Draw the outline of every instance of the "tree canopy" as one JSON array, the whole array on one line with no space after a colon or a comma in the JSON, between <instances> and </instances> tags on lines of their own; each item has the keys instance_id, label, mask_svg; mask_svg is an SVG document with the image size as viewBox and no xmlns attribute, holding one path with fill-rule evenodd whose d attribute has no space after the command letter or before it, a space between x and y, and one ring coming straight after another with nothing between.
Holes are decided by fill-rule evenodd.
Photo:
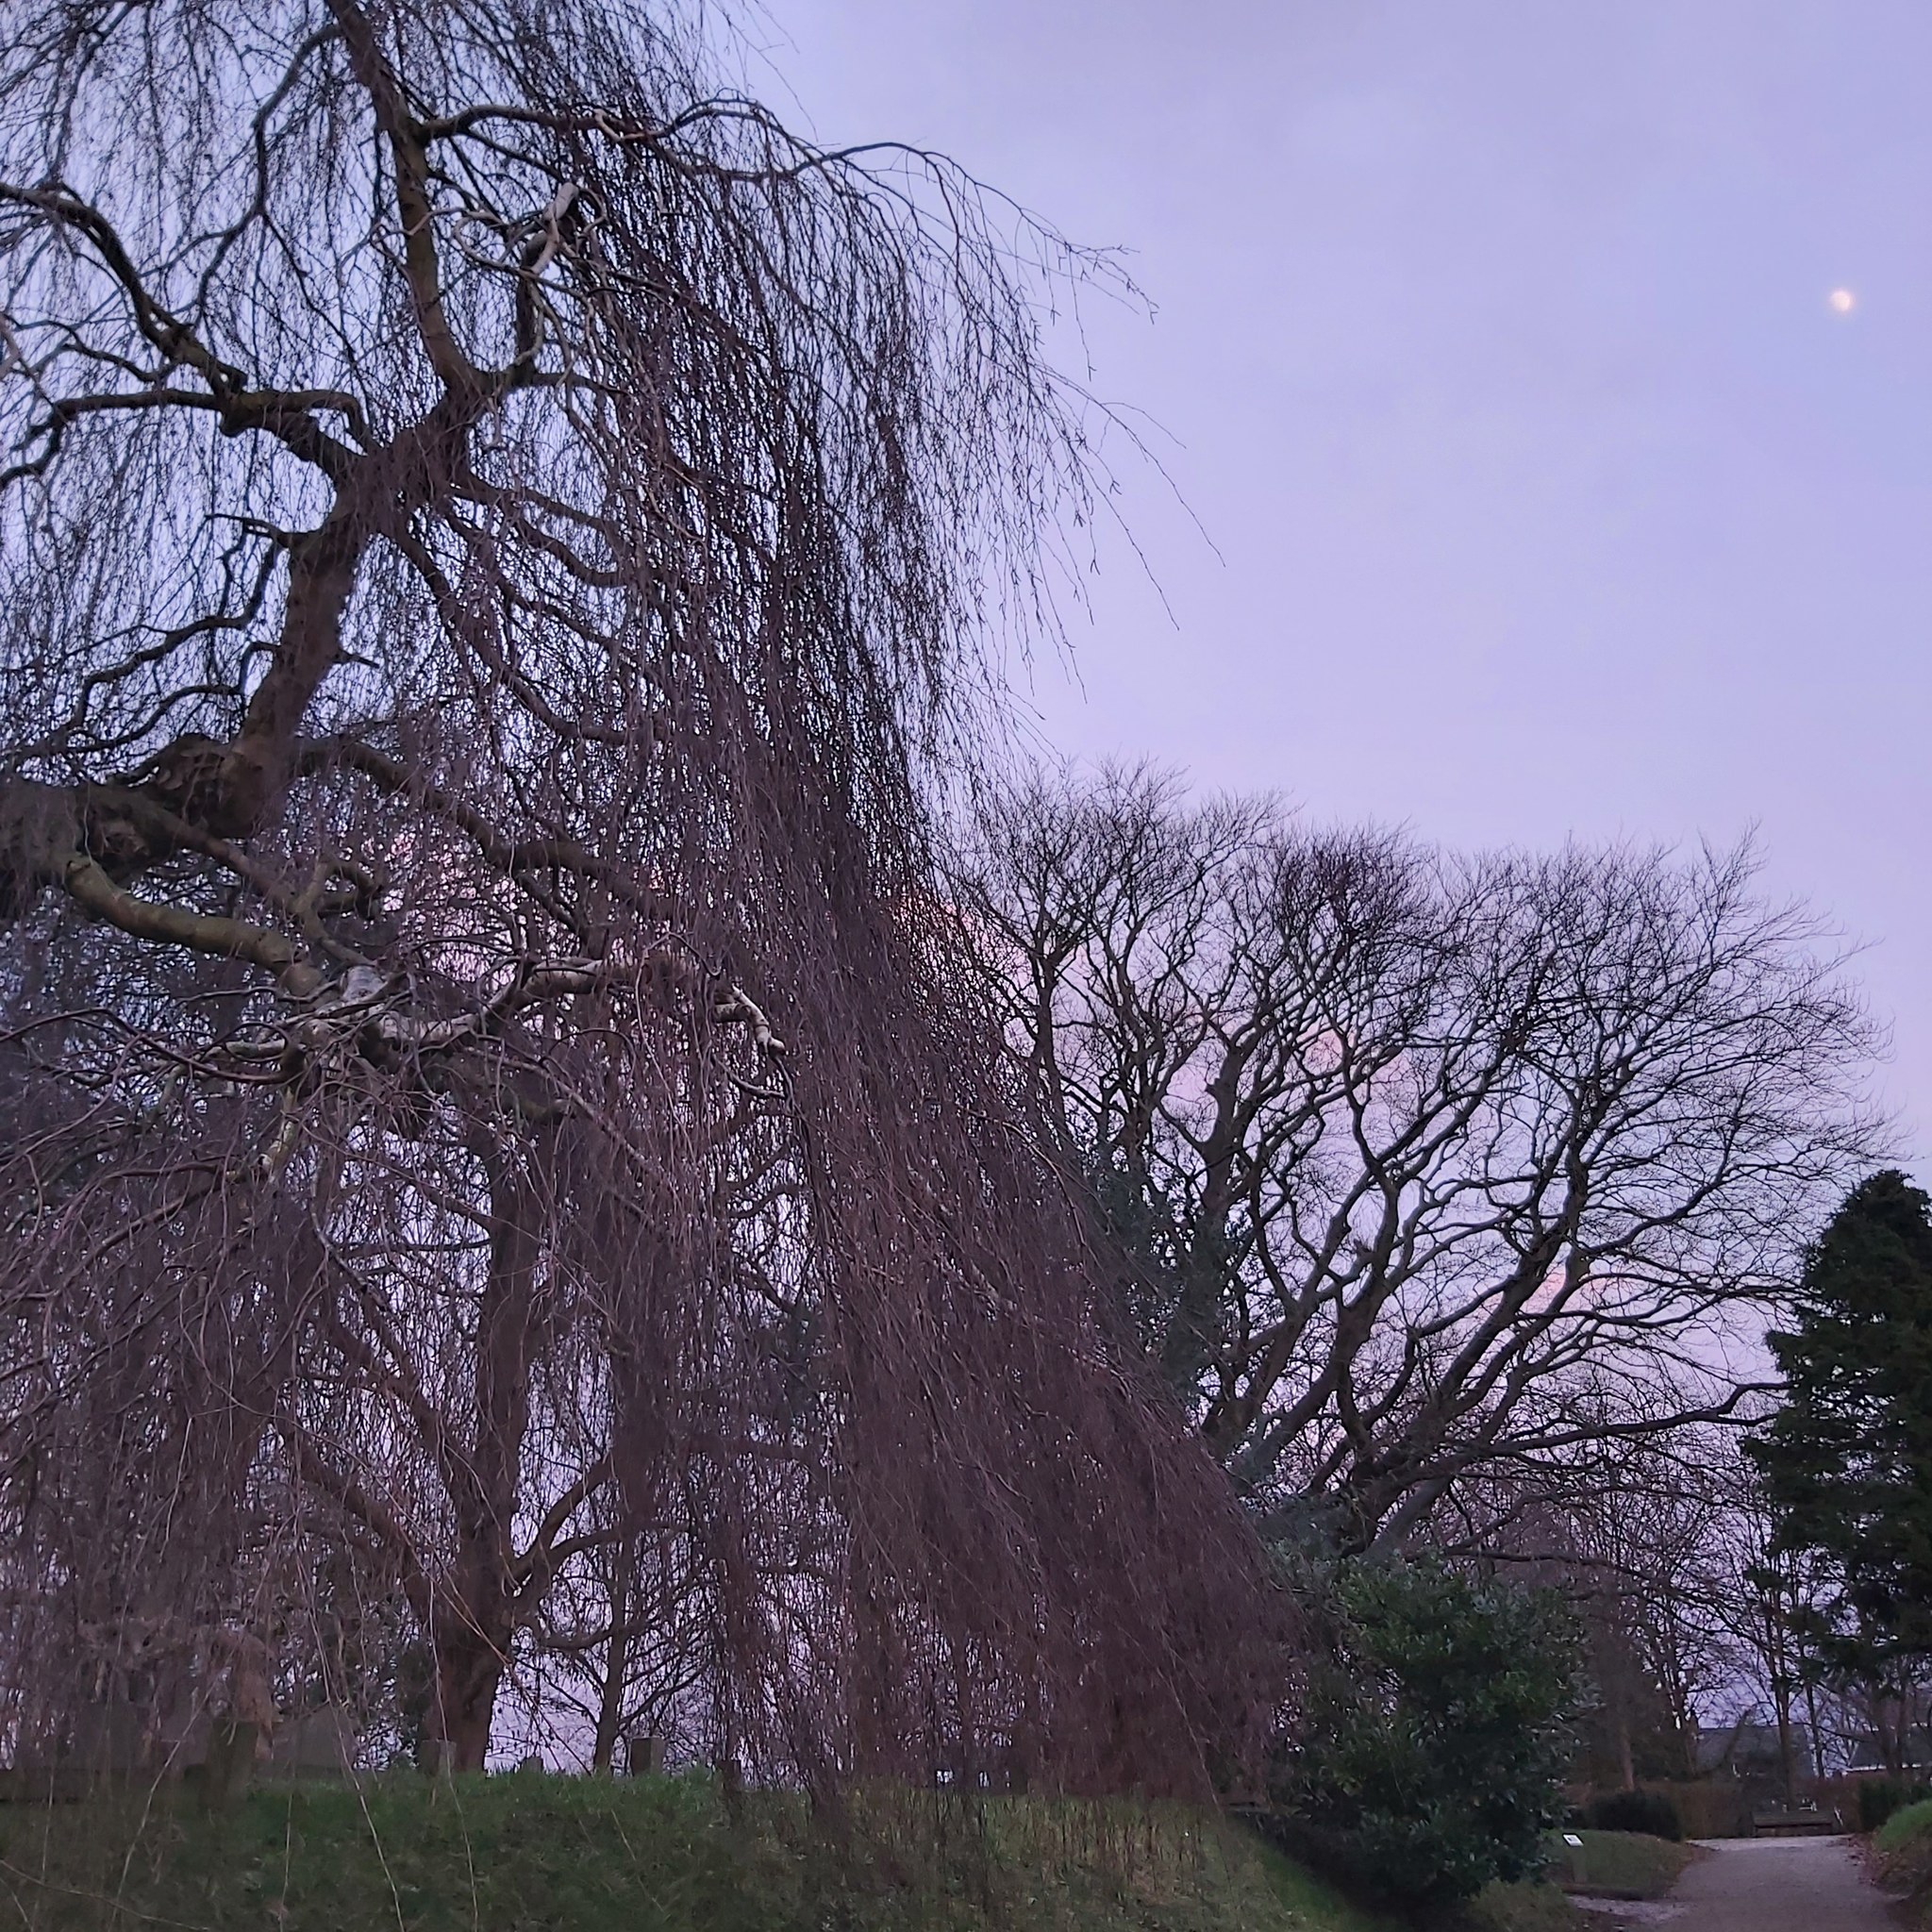
<instances>
[{"instance_id":1,"label":"tree canopy","mask_svg":"<svg viewBox=\"0 0 1932 1932\"><path fill-rule=\"evenodd\" d=\"M1793 1325L1770 1339L1786 1383L1781 1404L1766 1429L1747 1444L1763 1480L1774 1520L1771 1555L1810 1555L1811 1592L1796 1626L1818 1665L1853 1683L1895 1694L1932 1665L1932 1201L1900 1171L1874 1174L1851 1191L1807 1254L1798 1284Z\"/></svg>"},{"instance_id":2,"label":"tree canopy","mask_svg":"<svg viewBox=\"0 0 1932 1932\"><path fill-rule=\"evenodd\" d=\"M1091 1191L1130 1265L1120 1285L1144 1341L1208 1443L1258 1506L1324 1513L1341 1539L1400 1544L1424 1532L1456 1535L1455 1511L1482 1490L1617 1479L1618 1444L1735 1415L1742 1389L1731 1369L1794 1267L1798 1229L1842 1188L1870 1137L1858 1090L1873 1041L1859 1001L1806 913L1759 896L1751 855L1586 847L1463 856L1374 828L1307 828L1266 799L1191 800L1158 773L1032 773L991 802L960 885L1049 1145Z\"/></svg>"}]
</instances>

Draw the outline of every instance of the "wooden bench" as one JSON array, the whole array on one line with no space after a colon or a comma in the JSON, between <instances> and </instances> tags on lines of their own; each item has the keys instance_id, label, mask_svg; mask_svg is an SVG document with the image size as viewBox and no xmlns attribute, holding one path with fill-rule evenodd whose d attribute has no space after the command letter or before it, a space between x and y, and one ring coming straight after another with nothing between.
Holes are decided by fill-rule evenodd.
<instances>
[{"instance_id":1,"label":"wooden bench","mask_svg":"<svg viewBox=\"0 0 1932 1932\"><path fill-rule=\"evenodd\" d=\"M1752 1812L1752 1824L1755 1835L1775 1837L1836 1834L1843 1828L1836 1813L1815 1809L1800 1810L1767 1808Z\"/></svg>"}]
</instances>

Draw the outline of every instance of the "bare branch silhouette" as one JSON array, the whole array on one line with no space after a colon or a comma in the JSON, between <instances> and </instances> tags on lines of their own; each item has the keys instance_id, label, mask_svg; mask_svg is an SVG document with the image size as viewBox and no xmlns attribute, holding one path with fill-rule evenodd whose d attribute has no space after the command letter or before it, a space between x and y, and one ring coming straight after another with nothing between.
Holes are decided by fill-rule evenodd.
<instances>
[{"instance_id":1,"label":"bare branch silhouette","mask_svg":"<svg viewBox=\"0 0 1932 1932\"><path fill-rule=\"evenodd\" d=\"M710 82L693 21L617 0L468 7L456 0L170 0L121 10L23 0L0 54L0 432L10 451L0 516L0 1502L8 1538L5 1683L15 1739L59 1739L76 1698L141 1674L156 1709L200 1685L196 1631L245 1627L277 1647L282 1679L346 1697L382 1641L426 1645L425 1755L480 1765L502 1685L617 1546L646 1547L677 1588L629 1591L663 1609L692 1747L723 1762L815 1780L1012 1756L1070 1785L1197 1786L1267 1709L1269 1597L1216 1474L1115 1347L1080 1230L1025 1139L994 1028L941 913L924 795L934 771L972 760L986 717L985 628L1050 620L1055 519L1086 504L1084 405L1040 359L1040 277L1100 268L918 150L823 154Z\"/></svg>"}]
</instances>

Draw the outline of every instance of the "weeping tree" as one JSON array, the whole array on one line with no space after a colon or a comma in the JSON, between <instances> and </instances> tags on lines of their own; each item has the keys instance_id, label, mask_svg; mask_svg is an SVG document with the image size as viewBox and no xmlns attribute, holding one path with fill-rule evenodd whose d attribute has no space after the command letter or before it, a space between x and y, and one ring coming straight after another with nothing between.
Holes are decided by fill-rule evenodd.
<instances>
[{"instance_id":1,"label":"weeping tree","mask_svg":"<svg viewBox=\"0 0 1932 1932\"><path fill-rule=\"evenodd\" d=\"M163 1751L183 1704L336 1696L381 1676L379 1633L413 1630L425 1756L480 1765L501 1693L548 1631L583 1632L557 1597L638 1560L677 1590L627 1589L599 1632L674 1652L688 1740L749 1775L966 1773L1004 1760L1069 1786L1198 1786L1266 1714L1268 1602L1217 1474L1122 1361L1081 1229L1030 1148L980 994L958 967L927 845L933 774L971 762L991 686L974 638L1042 607L1041 535L1080 515L1090 468L1078 405L1039 358L1039 277L1083 264L941 161L913 151L821 152L715 81L696 17L622 0L20 0L0 55L0 1446L5 1686L14 1743L60 1745L88 1698L127 1697Z\"/></svg>"}]
</instances>

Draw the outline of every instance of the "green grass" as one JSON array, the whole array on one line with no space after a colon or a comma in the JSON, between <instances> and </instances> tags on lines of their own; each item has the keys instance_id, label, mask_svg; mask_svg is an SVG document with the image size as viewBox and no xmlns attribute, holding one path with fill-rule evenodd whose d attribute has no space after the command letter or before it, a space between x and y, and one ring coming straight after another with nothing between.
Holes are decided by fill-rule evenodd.
<instances>
[{"instance_id":1,"label":"green grass","mask_svg":"<svg viewBox=\"0 0 1932 1932\"><path fill-rule=\"evenodd\" d=\"M1877 1878L1889 1889L1911 1894L1914 1923L1932 1922L1932 1799L1907 1806L1892 1814L1872 1838Z\"/></svg>"},{"instance_id":2,"label":"green grass","mask_svg":"<svg viewBox=\"0 0 1932 1932\"><path fill-rule=\"evenodd\" d=\"M1874 1847L1882 1855L1907 1851L1932 1840L1932 1798L1903 1807L1893 1813L1874 1836Z\"/></svg>"},{"instance_id":3,"label":"green grass","mask_svg":"<svg viewBox=\"0 0 1932 1932\"><path fill-rule=\"evenodd\" d=\"M1243 1831L1183 1807L999 1798L974 1806L891 1791L859 1800L845 1852L836 1857L795 1803L755 1801L734 1826L710 1785L697 1778L610 1782L520 1775L432 1783L399 1774L348 1786L258 1791L225 1813L140 1796L66 1806L0 1805L0 1918L23 1931L362 1932L1387 1932L1388 1923L1364 1912Z\"/></svg>"},{"instance_id":4,"label":"green grass","mask_svg":"<svg viewBox=\"0 0 1932 1932\"><path fill-rule=\"evenodd\" d=\"M1596 1919L1576 1907L1556 1885L1524 1881L1509 1884L1492 1883L1464 1910L1463 1921L1468 1932L1583 1932L1599 1924Z\"/></svg>"},{"instance_id":5,"label":"green grass","mask_svg":"<svg viewBox=\"0 0 1932 1932\"><path fill-rule=\"evenodd\" d=\"M1223 1924L1332 1929L1336 1932L1384 1932L1391 1923L1350 1903L1324 1880L1296 1864L1275 1847L1235 1826L1216 1825L1227 1851L1226 1881L1201 1891L1199 1905L1210 1908L1201 1920L1203 1932L1215 1932ZM1098 1917L1091 1922L1096 1928L1111 1922ZM1129 1919L1121 1923L1137 1924L1142 1922Z\"/></svg>"},{"instance_id":6,"label":"green grass","mask_svg":"<svg viewBox=\"0 0 1932 1932\"><path fill-rule=\"evenodd\" d=\"M1642 1834L1578 1829L1567 1835L1582 1840L1581 1848L1569 1846L1561 1834L1551 1836L1551 1871L1565 1890L1599 1896L1623 1899L1653 1899L1664 1895L1694 1854L1689 1846Z\"/></svg>"}]
</instances>

